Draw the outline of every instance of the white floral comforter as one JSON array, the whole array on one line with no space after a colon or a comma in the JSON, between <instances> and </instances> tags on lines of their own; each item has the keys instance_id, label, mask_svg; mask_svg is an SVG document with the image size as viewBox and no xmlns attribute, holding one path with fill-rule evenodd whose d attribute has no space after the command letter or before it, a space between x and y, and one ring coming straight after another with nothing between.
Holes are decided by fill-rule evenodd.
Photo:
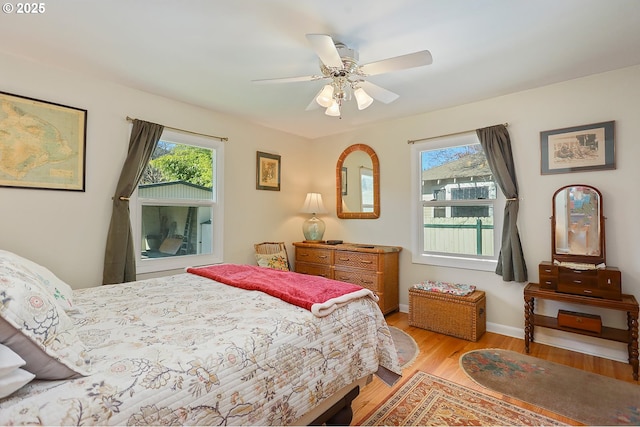
<instances>
[{"instance_id":1,"label":"white floral comforter","mask_svg":"<svg viewBox=\"0 0 640 427\"><path fill-rule=\"evenodd\" d=\"M74 291L76 305L84 313L75 317L80 337L89 348L94 374L79 379L60 381L34 381L0 402L0 424L87 425L290 425L337 390L376 371L380 365L400 374L395 349L386 323L375 302L369 298L359 299L323 318L260 292L236 289L202 277L185 273L170 277Z\"/></svg>"}]
</instances>

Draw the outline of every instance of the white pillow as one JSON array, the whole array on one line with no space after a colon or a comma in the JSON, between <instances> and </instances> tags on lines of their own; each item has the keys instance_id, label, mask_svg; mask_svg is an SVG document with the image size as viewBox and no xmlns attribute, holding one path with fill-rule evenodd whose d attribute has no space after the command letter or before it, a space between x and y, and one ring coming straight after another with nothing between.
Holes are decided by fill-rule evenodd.
<instances>
[{"instance_id":1,"label":"white pillow","mask_svg":"<svg viewBox=\"0 0 640 427\"><path fill-rule=\"evenodd\" d=\"M0 291L0 341L26 361L24 368L40 379L66 379L90 374L90 365L85 346L78 337L76 329L70 317L60 307L52 296L38 284L34 284L30 275L25 273L22 268L5 259L0 258L0 276L2 280Z\"/></svg>"},{"instance_id":2,"label":"white pillow","mask_svg":"<svg viewBox=\"0 0 640 427\"><path fill-rule=\"evenodd\" d=\"M25 279L28 279L39 286L52 295L56 302L66 311L70 312L74 311L73 298L73 292L72 288L53 273L45 267L9 251L0 250L0 277L4 276L4 271L3 266L11 264L13 268L21 270Z\"/></svg>"},{"instance_id":3,"label":"white pillow","mask_svg":"<svg viewBox=\"0 0 640 427\"><path fill-rule=\"evenodd\" d=\"M18 368L6 375L0 376L0 399L8 396L22 387L33 379L35 375L29 372L22 369Z\"/></svg>"},{"instance_id":4,"label":"white pillow","mask_svg":"<svg viewBox=\"0 0 640 427\"><path fill-rule=\"evenodd\" d=\"M20 356L4 345L0 344L0 377L1 377L22 366L26 363Z\"/></svg>"}]
</instances>

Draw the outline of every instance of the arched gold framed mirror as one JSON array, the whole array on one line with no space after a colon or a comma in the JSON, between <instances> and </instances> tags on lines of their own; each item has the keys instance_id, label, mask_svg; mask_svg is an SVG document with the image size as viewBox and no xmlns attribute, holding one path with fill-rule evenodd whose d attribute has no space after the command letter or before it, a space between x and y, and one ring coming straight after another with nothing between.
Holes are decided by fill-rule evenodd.
<instances>
[{"instance_id":1,"label":"arched gold framed mirror","mask_svg":"<svg viewBox=\"0 0 640 427\"><path fill-rule=\"evenodd\" d=\"M378 156L372 148L364 144L354 144L345 149L339 157L336 168L336 206L338 218L347 219L377 219L380 214L380 176Z\"/></svg>"},{"instance_id":2,"label":"arched gold framed mirror","mask_svg":"<svg viewBox=\"0 0 640 427\"><path fill-rule=\"evenodd\" d=\"M596 264L606 263L605 244L605 233L602 195L596 188L586 185L569 185L559 189L553 194L552 239L552 257L554 261L563 262L572 262Z\"/></svg>"}]
</instances>

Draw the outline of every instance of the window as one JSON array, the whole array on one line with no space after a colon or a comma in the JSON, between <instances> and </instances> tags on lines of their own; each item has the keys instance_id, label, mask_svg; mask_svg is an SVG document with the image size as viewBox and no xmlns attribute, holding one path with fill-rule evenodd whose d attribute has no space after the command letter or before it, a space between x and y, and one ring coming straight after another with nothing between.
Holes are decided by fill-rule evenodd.
<instances>
[{"instance_id":1,"label":"window","mask_svg":"<svg viewBox=\"0 0 640 427\"><path fill-rule=\"evenodd\" d=\"M221 142L206 137L174 131L165 130L162 135L132 199L132 222L136 248L138 272L145 273L222 262L222 208L221 203L223 146Z\"/></svg>"},{"instance_id":2,"label":"window","mask_svg":"<svg viewBox=\"0 0 640 427\"><path fill-rule=\"evenodd\" d=\"M360 167L361 205L360 212L373 212L374 208L373 200L374 198L373 194L374 190L373 174L373 170L366 167L362 166Z\"/></svg>"},{"instance_id":3,"label":"window","mask_svg":"<svg viewBox=\"0 0 640 427\"><path fill-rule=\"evenodd\" d=\"M504 198L495 181L484 153L475 133L468 133L414 144L412 149L414 213L413 262L420 263L491 271L495 269L501 235Z\"/></svg>"}]
</instances>

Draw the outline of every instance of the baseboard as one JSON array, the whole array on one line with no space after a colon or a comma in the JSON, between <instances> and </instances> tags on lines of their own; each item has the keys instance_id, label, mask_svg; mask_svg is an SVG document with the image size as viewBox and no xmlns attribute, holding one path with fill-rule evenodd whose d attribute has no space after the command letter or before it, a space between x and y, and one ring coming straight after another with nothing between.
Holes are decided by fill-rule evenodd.
<instances>
[{"instance_id":1,"label":"baseboard","mask_svg":"<svg viewBox=\"0 0 640 427\"><path fill-rule=\"evenodd\" d=\"M622 362L628 364L628 353L626 344L555 330L538 327L534 331L535 343L543 344L572 351ZM488 322L486 326L487 331L523 340L524 347L524 329ZM409 306L400 304L399 312L409 313Z\"/></svg>"}]
</instances>

